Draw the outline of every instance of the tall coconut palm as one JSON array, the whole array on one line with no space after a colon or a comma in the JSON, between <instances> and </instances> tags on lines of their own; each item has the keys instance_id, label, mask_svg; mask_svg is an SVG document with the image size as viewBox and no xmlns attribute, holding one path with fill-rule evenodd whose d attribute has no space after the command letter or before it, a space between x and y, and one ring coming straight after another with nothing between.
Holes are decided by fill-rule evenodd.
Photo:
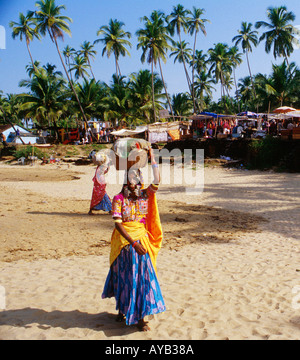
<instances>
[{"instance_id":1,"label":"tall coconut palm","mask_svg":"<svg viewBox=\"0 0 300 360\"><path fill-rule=\"evenodd\" d=\"M32 118L41 126L51 126L53 123L56 128L57 121L66 109L68 105L68 100L70 97L71 93L67 91L66 82L62 77L54 76L49 76L48 72L44 68L40 68L38 72L28 81L22 81L19 85L27 88L31 91L28 93L20 94L19 96L22 100L22 110L26 111L28 117Z\"/></svg>"},{"instance_id":2,"label":"tall coconut palm","mask_svg":"<svg viewBox=\"0 0 300 360\"><path fill-rule=\"evenodd\" d=\"M219 43L214 45L216 46L215 47L208 50L209 60L208 60L211 65L209 71L209 73L214 73L216 83L220 82L221 84L221 97L225 96L225 90L226 86L225 77L225 73L231 70L231 61L228 54L228 44Z\"/></svg>"},{"instance_id":3,"label":"tall coconut palm","mask_svg":"<svg viewBox=\"0 0 300 360\"><path fill-rule=\"evenodd\" d=\"M294 62L289 65L284 62L280 65L272 65L272 72L270 76L266 76L259 73L256 78L260 88L260 90L264 90L264 93L268 96L270 101L273 106L280 106L287 105L292 106L297 100L296 92L299 87L300 83L300 71Z\"/></svg>"},{"instance_id":4,"label":"tall coconut palm","mask_svg":"<svg viewBox=\"0 0 300 360\"><path fill-rule=\"evenodd\" d=\"M122 29L125 24L120 21L111 19L108 26L103 26L97 31L97 36L103 35L103 37L99 39L95 40L94 44L101 42L105 45L102 52L102 57L106 52L108 59L113 53L115 58L116 73L117 77L121 77L121 73L119 64L119 60L120 56L127 56L125 55L131 56L127 48L128 47L133 47L129 40L127 40L131 38L131 33L127 32Z\"/></svg>"},{"instance_id":5,"label":"tall coconut palm","mask_svg":"<svg viewBox=\"0 0 300 360\"><path fill-rule=\"evenodd\" d=\"M194 7L193 6L193 10L190 13L192 17L191 18L188 22L189 28L189 32L192 36L194 33L194 44L193 51L192 72L192 95L194 110L195 113L196 111L196 106L195 101L194 88L193 83L194 85L195 64L196 47L197 41L197 36L200 31L206 36L207 35L205 25L206 22L210 21L206 19L202 19L202 15L206 12L204 11L206 10Z\"/></svg>"},{"instance_id":6,"label":"tall coconut palm","mask_svg":"<svg viewBox=\"0 0 300 360\"><path fill-rule=\"evenodd\" d=\"M74 62L75 63L71 64L72 68L70 68L70 72L75 71L74 75L76 80L77 80L82 77L83 78L90 76L86 69L90 68L85 57L78 55L74 57Z\"/></svg>"},{"instance_id":7,"label":"tall coconut palm","mask_svg":"<svg viewBox=\"0 0 300 360\"><path fill-rule=\"evenodd\" d=\"M96 79L92 70L91 61L90 63L90 58L94 58L97 53L98 52L94 50L94 45L87 41L84 41L82 45L81 43L81 50L78 52L85 58L86 58L88 64L92 75L94 80Z\"/></svg>"},{"instance_id":8,"label":"tall coconut palm","mask_svg":"<svg viewBox=\"0 0 300 360\"><path fill-rule=\"evenodd\" d=\"M76 53L76 50L68 45L64 48L63 53L63 54L65 58L65 62L68 67L69 70L68 70L70 74L71 80L73 80L72 77L72 72L70 70L71 65L71 61L70 60L74 61L74 57Z\"/></svg>"},{"instance_id":9,"label":"tall coconut palm","mask_svg":"<svg viewBox=\"0 0 300 360\"><path fill-rule=\"evenodd\" d=\"M137 31L137 34L139 42L137 49L142 48L143 52L142 54L141 61L144 62L146 57L146 53L148 52L148 63L152 65L152 75L153 73L153 64L156 68L157 62L159 63L160 72L164 87L171 114L174 120L174 115L171 103L164 78L162 69L161 60L166 64L166 55L167 51L171 48L170 44L172 41L168 34L168 31L165 25L165 17L163 13L158 11L154 11L151 15L150 20L147 16L141 19L145 21L145 28ZM153 97L153 105L154 103L154 95Z\"/></svg>"},{"instance_id":10,"label":"tall coconut palm","mask_svg":"<svg viewBox=\"0 0 300 360\"><path fill-rule=\"evenodd\" d=\"M25 16L22 12L19 15L19 23L11 21L9 25L13 30L12 35L13 39L19 37L21 41L25 38L27 48L31 61L33 67L35 70L35 66L30 49L30 42L35 38L40 39L40 35L38 33L36 29L36 20L34 17L34 12L30 11L29 10Z\"/></svg>"},{"instance_id":11,"label":"tall coconut palm","mask_svg":"<svg viewBox=\"0 0 300 360\"><path fill-rule=\"evenodd\" d=\"M173 47L173 51L170 55L170 57L174 57L174 63L178 62L186 64L186 63L190 63L192 59L192 49L188 47L189 43L182 41L181 43L177 42L174 43ZM191 80L185 66L185 72L188 85L189 89L191 89L192 88L191 84Z\"/></svg>"},{"instance_id":12,"label":"tall coconut palm","mask_svg":"<svg viewBox=\"0 0 300 360\"><path fill-rule=\"evenodd\" d=\"M178 116L190 116L192 112L193 108L193 104L190 96L189 93L179 93L172 96L172 106L174 109L175 114Z\"/></svg>"},{"instance_id":13,"label":"tall coconut palm","mask_svg":"<svg viewBox=\"0 0 300 360\"><path fill-rule=\"evenodd\" d=\"M260 36L260 41L266 40L265 47L266 53L270 53L272 46L273 48L273 54L275 59L278 57L284 57L288 65L288 57L292 54L294 50L293 43L296 39L293 33L295 29L291 23L296 19L294 12L287 11L287 6L281 6L279 7L269 7L267 11L267 16L270 22L258 21L255 26L258 29L262 27L266 28L268 30Z\"/></svg>"},{"instance_id":14,"label":"tall coconut palm","mask_svg":"<svg viewBox=\"0 0 300 360\"><path fill-rule=\"evenodd\" d=\"M253 82L250 77L251 76L246 76L246 77L239 79L238 85L238 89L239 97L242 103L247 105L252 101L253 101L253 88L252 84Z\"/></svg>"},{"instance_id":15,"label":"tall coconut palm","mask_svg":"<svg viewBox=\"0 0 300 360\"><path fill-rule=\"evenodd\" d=\"M97 82L93 79L88 81L85 77L82 84L77 84L78 90L78 95L86 115L89 119L94 118L101 118L102 109L102 99L107 95L105 89L101 83Z\"/></svg>"},{"instance_id":16,"label":"tall coconut palm","mask_svg":"<svg viewBox=\"0 0 300 360\"><path fill-rule=\"evenodd\" d=\"M71 32L68 23L73 21L71 18L61 15L61 11L67 8L63 5L56 6L55 0L41 0L36 3L36 7L39 9L36 12L36 18L38 30L44 37L48 33L52 41L55 45L63 67L69 82L71 88L78 104L84 120L87 126L87 119L70 77L61 54L58 43L57 39L64 39L64 32L71 36Z\"/></svg>"},{"instance_id":17,"label":"tall coconut palm","mask_svg":"<svg viewBox=\"0 0 300 360\"><path fill-rule=\"evenodd\" d=\"M195 76L195 81L193 85L193 86L195 90L195 96L199 101L200 105L203 109L205 102L205 97L210 96L208 97L212 97L212 90L215 90L213 86L214 82L213 78L207 72L203 71L201 72Z\"/></svg>"},{"instance_id":18,"label":"tall coconut palm","mask_svg":"<svg viewBox=\"0 0 300 360\"><path fill-rule=\"evenodd\" d=\"M31 77L32 77L38 69L40 66L40 61L34 61L34 63L29 63L29 64L25 66L26 71L30 78Z\"/></svg>"},{"instance_id":19,"label":"tall coconut palm","mask_svg":"<svg viewBox=\"0 0 300 360\"><path fill-rule=\"evenodd\" d=\"M236 92L236 99L238 102L238 91L236 77L235 70L242 62L242 55L243 54L239 53L239 49L235 46L231 47L230 46L228 53L232 66L234 77L234 81ZM240 113L240 108L239 111Z\"/></svg>"},{"instance_id":20,"label":"tall coconut palm","mask_svg":"<svg viewBox=\"0 0 300 360\"><path fill-rule=\"evenodd\" d=\"M208 57L207 53L204 53L203 50L196 50L195 55L195 60L193 61L194 65L194 71L199 74L203 71L206 71L207 69L208 61ZM192 66L192 62L190 65Z\"/></svg>"},{"instance_id":21,"label":"tall coconut palm","mask_svg":"<svg viewBox=\"0 0 300 360\"><path fill-rule=\"evenodd\" d=\"M132 73L130 76L129 86L131 93L131 102L134 104L136 116L139 120L145 122L145 118L147 119L145 123L149 123L151 119L151 115L153 107L152 102L152 76L151 72L147 69L141 70L137 73ZM163 99L163 95L161 91L163 87L162 81L157 74L154 74L154 90L155 106L156 108L161 107L161 99Z\"/></svg>"},{"instance_id":22,"label":"tall coconut palm","mask_svg":"<svg viewBox=\"0 0 300 360\"><path fill-rule=\"evenodd\" d=\"M167 16L167 21L169 25L169 30L173 37L175 30L179 38L179 42L180 46L183 45L181 35L182 31L187 34L190 19L189 14L190 14L189 10L185 9L183 5L179 4L178 5L173 7L173 10L169 16ZM188 72L186 66L186 62L183 54L182 55L182 59L185 72L186 75L188 80L189 90L191 94L191 82L188 77ZM181 47L181 52L183 53L183 49Z\"/></svg>"},{"instance_id":23,"label":"tall coconut palm","mask_svg":"<svg viewBox=\"0 0 300 360\"><path fill-rule=\"evenodd\" d=\"M249 60L249 52L252 52L252 45L257 46L258 44L258 38L257 36L258 32L256 31L252 31L252 23L242 22L242 25L240 30L238 31L239 35L235 36L231 41L235 42L235 46L238 46L241 42L241 44L243 51L246 55L247 61L250 77L252 84L252 90L255 97L255 87L253 81Z\"/></svg>"}]
</instances>

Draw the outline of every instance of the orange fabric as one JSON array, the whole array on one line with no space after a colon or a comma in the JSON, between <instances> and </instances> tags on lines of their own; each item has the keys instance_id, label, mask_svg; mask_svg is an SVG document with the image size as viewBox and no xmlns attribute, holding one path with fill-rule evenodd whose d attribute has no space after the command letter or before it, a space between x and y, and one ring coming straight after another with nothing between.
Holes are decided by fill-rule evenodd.
<instances>
[{"instance_id":1,"label":"orange fabric","mask_svg":"<svg viewBox=\"0 0 300 360\"><path fill-rule=\"evenodd\" d=\"M169 130L168 132L171 137L173 141L178 140L180 140L180 131L178 130Z\"/></svg>"}]
</instances>

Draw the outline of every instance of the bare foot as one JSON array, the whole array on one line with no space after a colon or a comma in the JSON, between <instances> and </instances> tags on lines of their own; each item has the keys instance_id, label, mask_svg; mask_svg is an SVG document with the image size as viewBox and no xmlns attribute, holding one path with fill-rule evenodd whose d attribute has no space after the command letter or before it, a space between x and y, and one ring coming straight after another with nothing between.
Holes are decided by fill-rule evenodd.
<instances>
[{"instance_id":1,"label":"bare foot","mask_svg":"<svg viewBox=\"0 0 300 360\"><path fill-rule=\"evenodd\" d=\"M139 321L137 325L137 327L139 330L140 331L147 332L145 331L150 331L150 327L148 326L148 322L145 322L143 318L142 320Z\"/></svg>"},{"instance_id":2,"label":"bare foot","mask_svg":"<svg viewBox=\"0 0 300 360\"><path fill-rule=\"evenodd\" d=\"M116 318L116 322L124 322L126 319L125 315L121 313L119 313Z\"/></svg>"},{"instance_id":3,"label":"bare foot","mask_svg":"<svg viewBox=\"0 0 300 360\"><path fill-rule=\"evenodd\" d=\"M94 215L92 212L92 211L91 209L88 213L88 215L91 215L89 216Z\"/></svg>"}]
</instances>

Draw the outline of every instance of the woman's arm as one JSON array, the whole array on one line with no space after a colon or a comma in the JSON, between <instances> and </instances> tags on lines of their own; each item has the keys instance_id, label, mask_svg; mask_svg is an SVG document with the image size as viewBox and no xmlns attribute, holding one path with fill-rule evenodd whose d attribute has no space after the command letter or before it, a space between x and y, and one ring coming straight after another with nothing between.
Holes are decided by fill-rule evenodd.
<instances>
[{"instance_id":1,"label":"woman's arm","mask_svg":"<svg viewBox=\"0 0 300 360\"><path fill-rule=\"evenodd\" d=\"M132 246L135 242L128 233L121 222L116 222L115 225L116 230L120 233L120 235L124 237ZM146 250L141 244L137 243L134 248L139 255L144 255L148 252Z\"/></svg>"},{"instance_id":2,"label":"woman's arm","mask_svg":"<svg viewBox=\"0 0 300 360\"><path fill-rule=\"evenodd\" d=\"M159 166L156 162L154 153L152 147L149 152L150 160L151 158L151 163L153 171L154 181L153 179L153 184L158 186L160 183L160 177Z\"/></svg>"}]
</instances>

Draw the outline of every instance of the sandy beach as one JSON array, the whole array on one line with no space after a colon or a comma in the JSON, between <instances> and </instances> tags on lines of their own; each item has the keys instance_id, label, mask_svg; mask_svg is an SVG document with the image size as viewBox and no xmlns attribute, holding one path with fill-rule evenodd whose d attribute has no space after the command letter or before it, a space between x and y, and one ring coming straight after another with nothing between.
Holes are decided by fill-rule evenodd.
<instances>
[{"instance_id":1,"label":"sandy beach","mask_svg":"<svg viewBox=\"0 0 300 360\"><path fill-rule=\"evenodd\" d=\"M300 174L249 171L214 167L205 168L204 193L196 196L187 196L183 187L162 185L157 196L164 233L163 247L158 257L158 276L167 308L166 312L149 319L151 331L141 334L136 327L127 327L115 322L115 299L102 300L101 295L109 266L108 259L111 233L114 226L110 216L102 213L87 216L92 192L92 179L95 167L69 165L15 166L0 165L0 289L5 290L5 308L0 309L0 339L24 340L82 339L103 340L209 340L237 339L260 340L300 340L300 246L300 207ZM121 190L119 185L107 185L107 192L111 197Z\"/></svg>"}]
</instances>

